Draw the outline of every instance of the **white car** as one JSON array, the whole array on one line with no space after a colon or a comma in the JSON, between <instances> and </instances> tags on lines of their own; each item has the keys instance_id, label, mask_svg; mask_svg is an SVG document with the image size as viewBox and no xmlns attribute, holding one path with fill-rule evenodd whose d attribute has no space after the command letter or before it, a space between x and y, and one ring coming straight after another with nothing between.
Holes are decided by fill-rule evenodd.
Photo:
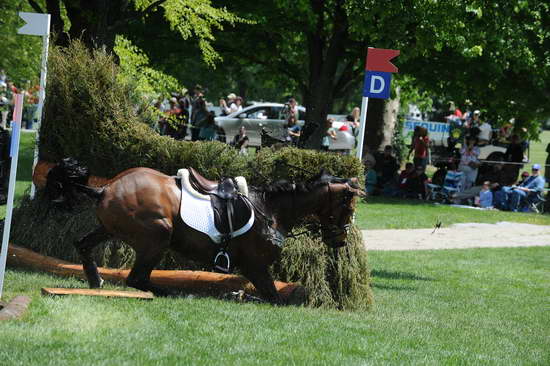
<instances>
[{"instance_id":1,"label":"white car","mask_svg":"<svg viewBox=\"0 0 550 366\"><path fill-rule=\"evenodd\" d=\"M240 112L235 112L227 116L220 116L215 118L216 124L220 130L226 137L226 142L231 142L238 133L241 126L245 126L249 140L249 146L256 147L261 147L261 132L264 127L271 137L282 140L284 135L285 115L285 105L277 103L257 103L244 108ZM333 126L336 130L337 139L330 141L329 150L351 150L355 145L355 139L349 127L346 132L343 127L345 122L333 122ZM298 124L303 127L305 116L305 107L299 106Z\"/></svg>"}]
</instances>

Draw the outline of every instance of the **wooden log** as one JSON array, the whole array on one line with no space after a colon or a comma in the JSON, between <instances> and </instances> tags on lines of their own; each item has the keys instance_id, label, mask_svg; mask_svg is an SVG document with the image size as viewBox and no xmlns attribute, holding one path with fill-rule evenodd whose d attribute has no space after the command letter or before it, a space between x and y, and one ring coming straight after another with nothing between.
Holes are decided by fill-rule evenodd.
<instances>
[{"instance_id":1,"label":"wooden log","mask_svg":"<svg viewBox=\"0 0 550 366\"><path fill-rule=\"evenodd\" d=\"M103 290L104 289L91 289L69 288L42 288L41 291L42 295L58 296L69 295L92 296L107 297L128 298L132 298L150 300L154 299L154 295L151 292L135 291Z\"/></svg>"},{"instance_id":2,"label":"wooden log","mask_svg":"<svg viewBox=\"0 0 550 366\"><path fill-rule=\"evenodd\" d=\"M165 287L205 293L222 293L243 290L254 295L259 295L253 285L245 278L241 276L223 274L201 271L167 270L154 270L151 275L151 282L156 285ZM78 265L54 258L42 255L30 250L10 243L8 250L8 261L9 265L28 267L63 276L74 276L85 279L82 265ZM305 289L298 284L275 281L275 286L280 296L290 304L301 304L305 302ZM130 271L99 267L98 271L103 279L117 283L123 283Z\"/></svg>"},{"instance_id":3,"label":"wooden log","mask_svg":"<svg viewBox=\"0 0 550 366\"><path fill-rule=\"evenodd\" d=\"M31 299L26 296L17 296L10 302L4 307L0 311L0 321L4 320L15 319L19 318L24 314L30 303Z\"/></svg>"}]
</instances>

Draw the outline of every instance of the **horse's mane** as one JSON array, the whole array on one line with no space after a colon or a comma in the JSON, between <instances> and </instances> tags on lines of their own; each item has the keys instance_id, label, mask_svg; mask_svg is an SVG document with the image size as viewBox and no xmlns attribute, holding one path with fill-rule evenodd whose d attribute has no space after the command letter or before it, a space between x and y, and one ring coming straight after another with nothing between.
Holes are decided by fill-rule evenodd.
<instances>
[{"instance_id":1,"label":"horse's mane","mask_svg":"<svg viewBox=\"0 0 550 366\"><path fill-rule=\"evenodd\" d=\"M330 184L348 184L353 188L359 189L359 186L350 180L350 179L335 177L324 172L305 182L293 182L286 180L279 180L272 183L257 187L254 187L255 190L260 192L269 194L286 193L308 193L323 185Z\"/></svg>"}]
</instances>

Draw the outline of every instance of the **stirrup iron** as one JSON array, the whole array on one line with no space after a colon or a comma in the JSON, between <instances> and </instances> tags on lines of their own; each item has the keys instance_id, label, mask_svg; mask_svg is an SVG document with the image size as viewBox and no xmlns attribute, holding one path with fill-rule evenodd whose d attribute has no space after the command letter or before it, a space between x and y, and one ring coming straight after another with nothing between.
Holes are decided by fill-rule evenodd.
<instances>
[{"instance_id":1,"label":"stirrup iron","mask_svg":"<svg viewBox=\"0 0 550 366\"><path fill-rule=\"evenodd\" d=\"M222 273L226 273L226 274L230 272L230 260L229 256L227 252L223 250L221 250L216 256L214 260L214 271Z\"/></svg>"}]
</instances>

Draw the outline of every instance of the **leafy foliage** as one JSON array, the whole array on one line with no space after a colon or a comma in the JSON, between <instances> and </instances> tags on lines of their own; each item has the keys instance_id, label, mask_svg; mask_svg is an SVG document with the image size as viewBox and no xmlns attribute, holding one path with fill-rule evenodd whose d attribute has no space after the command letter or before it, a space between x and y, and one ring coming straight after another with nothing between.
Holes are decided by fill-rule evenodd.
<instances>
[{"instance_id":1,"label":"leafy foliage","mask_svg":"<svg viewBox=\"0 0 550 366\"><path fill-rule=\"evenodd\" d=\"M179 81L172 76L168 75L149 66L149 58L144 52L123 36L117 36L115 43L114 51L119 59L120 70L119 77L123 79L122 83L133 85L132 89L136 95L141 95L149 97L149 101L155 98L159 95L169 95L170 92L182 89Z\"/></svg>"},{"instance_id":2,"label":"leafy foliage","mask_svg":"<svg viewBox=\"0 0 550 366\"><path fill-rule=\"evenodd\" d=\"M24 21L22 21L18 15L18 11L31 11L30 6L24 2L20 4L9 2L3 2L0 6L0 48L1 52L0 63L0 69L4 69L11 80L19 87L26 87L26 81L36 82L39 78L41 61L41 50L42 38L37 36L21 35L17 34L17 29L24 25Z\"/></svg>"},{"instance_id":3,"label":"leafy foliage","mask_svg":"<svg viewBox=\"0 0 550 366\"><path fill-rule=\"evenodd\" d=\"M177 31L182 37L185 40L196 37L205 62L213 67L222 57L212 48L212 41L215 39L214 34L214 30L224 31L224 22L233 25L236 23L251 23L248 21L239 17L223 8L217 8L212 6L210 0L167 0L160 2L160 7L164 8L164 17L169 22L171 29ZM134 0L135 5L138 10L145 10L159 1L156 0Z\"/></svg>"}]
</instances>

